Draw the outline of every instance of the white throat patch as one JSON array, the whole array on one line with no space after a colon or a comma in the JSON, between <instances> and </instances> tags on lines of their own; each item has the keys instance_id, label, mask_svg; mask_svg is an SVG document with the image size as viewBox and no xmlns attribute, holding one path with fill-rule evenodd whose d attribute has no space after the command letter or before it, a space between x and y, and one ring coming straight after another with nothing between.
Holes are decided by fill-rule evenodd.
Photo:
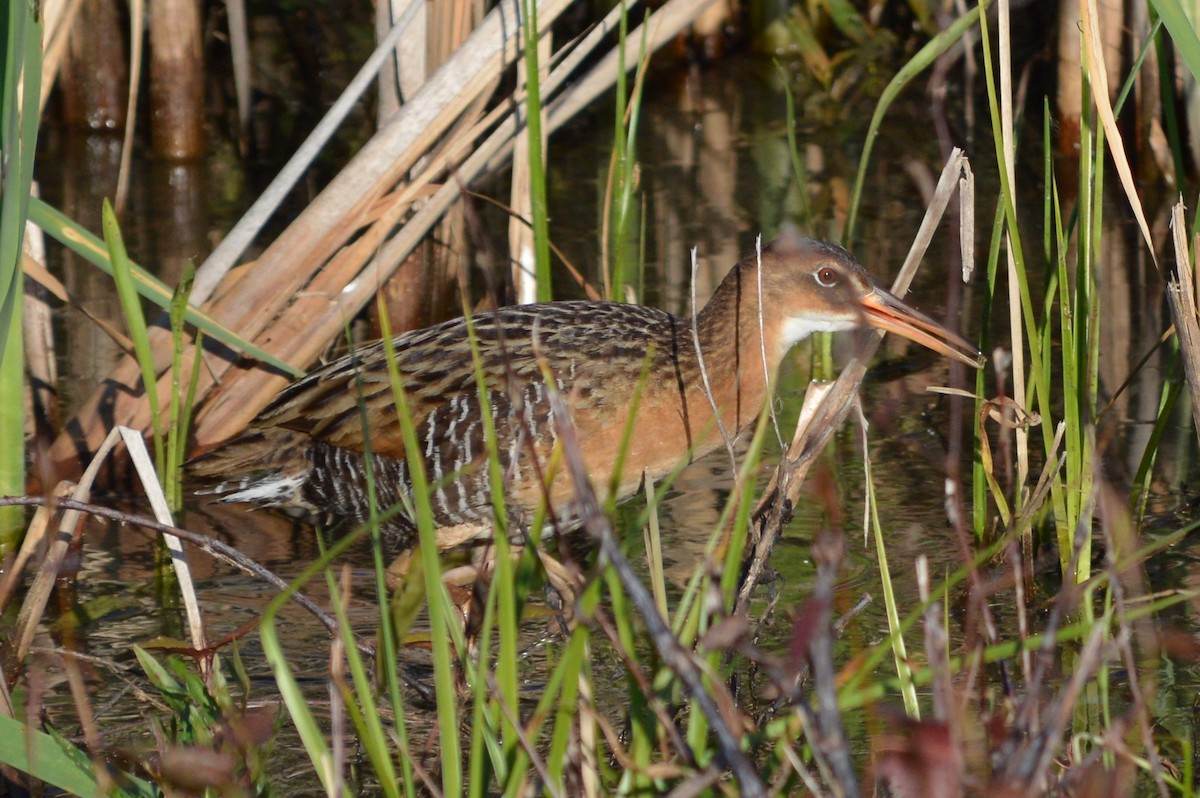
<instances>
[{"instance_id":1,"label":"white throat patch","mask_svg":"<svg viewBox=\"0 0 1200 798\"><path fill-rule=\"evenodd\" d=\"M832 318L816 318L810 316L802 318L787 318L781 326L781 340L786 349L805 339L815 332L836 332L856 329L859 325L855 321L846 319L842 317Z\"/></svg>"}]
</instances>

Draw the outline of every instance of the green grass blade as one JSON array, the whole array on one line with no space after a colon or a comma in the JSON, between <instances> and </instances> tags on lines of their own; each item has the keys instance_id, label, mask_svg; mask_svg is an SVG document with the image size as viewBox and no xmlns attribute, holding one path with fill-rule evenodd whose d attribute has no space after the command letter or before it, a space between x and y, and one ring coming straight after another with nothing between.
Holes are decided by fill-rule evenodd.
<instances>
[{"instance_id":1,"label":"green grass blade","mask_svg":"<svg viewBox=\"0 0 1200 798\"><path fill-rule=\"evenodd\" d=\"M161 476L165 467L164 430L162 425L153 352L126 250L115 213L110 202L105 198L102 209L104 234L117 292L141 373L150 411L157 471Z\"/></svg>"},{"instance_id":2,"label":"green grass blade","mask_svg":"<svg viewBox=\"0 0 1200 798\"><path fill-rule=\"evenodd\" d=\"M0 714L0 762L65 792L87 798L101 795L92 764L86 752L52 735L29 727L12 718ZM120 794L148 798L161 794L152 784L126 772L109 773L110 779L122 788Z\"/></svg>"},{"instance_id":3,"label":"green grass blade","mask_svg":"<svg viewBox=\"0 0 1200 798\"><path fill-rule=\"evenodd\" d=\"M1195 78L1200 82L1200 37L1198 37L1195 25L1188 17L1181 2L1177 0L1149 0L1151 4L1169 33L1184 62Z\"/></svg>"},{"instance_id":4,"label":"green grass blade","mask_svg":"<svg viewBox=\"0 0 1200 798\"><path fill-rule=\"evenodd\" d=\"M430 626L439 735L441 743L442 793L449 798L461 796L463 785L458 703L455 686L451 638L456 632L461 636L446 588L443 582L428 480L397 360L390 331L385 324L383 337L394 401L401 426L414 499L419 553L423 569Z\"/></svg>"},{"instance_id":5,"label":"green grass blade","mask_svg":"<svg viewBox=\"0 0 1200 798\"><path fill-rule=\"evenodd\" d=\"M29 207L29 219L66 247L111 275L112 267L104 242L57 210L37 198L32 198ZM304 376L304 371L281 360L242 338L203 310L190 306L186 315L187 321L223 343L258 360L294 377ZM169 307L172 290L134 263L130 262L131 272L137 292L163 310Z\"/></svg>"},{"instance_id":6,"label":"green grass blade","mask_svg":"<svg viewBox=\"0 0 1200 798\"><path fill-rule=\"evenodd\" d=\"M526 118L529 154L529 172L532 224L534 239L535 266L538 300L543 302L552 300L548 222L549 216L545 168L546 164L542 133L542 108L540 96L540 79L538 49L537 0L522 0L522 19L524 31L526 78Z\"/></svg>"},{"instance_id":7,"label":"green grass blade","mask_svg":"<svg viewBox=\"0 0 1200 798\"><path fill-rule=\"evenodd\" d=\"M192 406L198 381L201 358L193 358L193 368L187 387L187 397L181 396L184 386L182 375L182 354L185 348L185 319L188 301L195 275L195 264L189 260L171 301L169 312L170 327L172 334L172 361L170 387L170 395L168 401L168 427L166 467L160 474L164 487L169 506L176 514L182 507L183 498L182 483L182 468L186 453Z\"/></svg>"},{"instance_id":8,"label":"green grass blade","mask_svg":"<svg viewBox=\"0 0 1200 798\"><path fill-rule=\"evenodd\" d=\"M841 242L848 247L853 241L858 210L866 177L867 169L875 140L879 134L883 118L900 92L918 75L932 64L942 54L955 45L966 31L975 25L980 16L980 11L990 5L989 0L983 0L980 4L961 16L922 47L896 74L881 94L867 131L851 198L847 219Z\"/></svg>"},{"instance_id":9,"label":"green grass blade","mask_svg":"<svg viewBox=\"0 0 1200 798\"><path fill-rule=\"evenodd\" d=\"M1154 465L1163 436L1174 419L1173 412L1184 385L1179 369L1180 365L1177 361L1163 388L1158 409L1153 427L1141 457L1133 480L1130 500L1131 512L1137 524L1141 527L1151 492L1151 479Z\"/></svg>"},{"instance_id":10,"label":"green grass blade","mask_svg":"<svg viewBox=\"0 0 1200 798\"><path fill-rule=\"evenodd\" d=\"M906 714L911 719L920 721L920 710L910 668L893 584L891 579L884 533L880 522L878 501L875 489L866 433L864 423L863 445L864 480L872 530L876 549L879 573L895 667Z\"/></svg>"},{"instance_id":11,"label":"green grass blade","mask_svg":"<svg viewBox=\"0 0 1200 798\"><path fill-rule=\"evenodd\" d=\"M382 527L378 511L373 457L367 405L364 397L361 375L355 380L360 418L363 429L365 475L367 483L368 502L377 605L379 609L382 650L381 662L395 720L395 732L402 747L407 747L408 739L403 700L398 675L397 633L390 610L391 603L388 596L387 577ZM388 753L387 741L373 706L369 683L356 671L356 679L367 716L372 716L372 736L376 750L374 761L380 778L388 784L385 790L396 788L395 768ZM390 338L390 321L384 303L381 299L379 304L380 316L385 337ZM406 759L402 758L403 775L406 785L411 786L412 779L411 770ZM386 355L394 361L394 352L389 348Z\"/></svg>"},{"instance_id":12,"label":"green grass blade","mask_svg":"<svg viewBox=\"0 0 1200 798\"><path fill-rule=\"evenodd\" d=\"M617 70L615 90L614 126L612 150L610 157L609 177L604 197L603 223L601 233L601 266L604 271L605 299L620 301L621 264L624 260L623 254L615 248L621 240L608 232L608 226L616 220L616 212L612 205L612 194L615 184L619 190L626 161L625 148L627 139L623 135L627 103L627 77L625 44L628 33L628 12L626 0L620 0L620 12L618 25Z\"/></svg>"},{"instance_id":13,"label":"green grass blade","mask_svg":"<svg viewBox=\"0 0 1200 798\"><path fill-rule=\"evenodd\" d=\"M495 705L489 713L502 732L502 758L493 764L501 783L510 780L508 763L512 762L517 748L517 732L509 718L519 715L518 624L524 591L517 583L509 537L509 518L505 495L505 480L499 456L499 447L494 419L488 411L481 414L485 441L493 515L494 575L489 594L487 633L490 639L490 624L494 621L498 627L498 650L495 674L499 695L490 696ZM489 386L470 310L464 301L463 306L472 358L474 377L479 407L486 408L492 406ZM476 677L477 695L482 698L489 648L481 645L478 671ZM534 539L540 532L540 526L531 528L527 546L536 547L540 544ZM481 726L478 730L482 743L485 729ZM496 597L492 618L492 594Z\"/></svg>"},{"instance_id":14,"label":"green grass blade","mask_svg":"<svg viewBox=\"0 0 1200 798\"><path fill-rule=\"evenodd\" d=\"M357 738L378 778L382 794L392 798L400 795L401 782L397 779L391 753L390 739L384 728L382 717L378 710L371 680L354 639L353 627L347 614L341 593L331 571L326 570L326 579L331 602L342 638L344 654L349 667L354 689L343 692L344 703L357 733ZM385 676L390 682L398 679L394 653L389 659L385 652L380 665L392 671ZM394 696L399 691L389 683L389 693ZM403 713L397 717L398 725L403 723ZM407 745L407 737L401 736L401 743ZM388 617L382 616L380 621L386 625Z\"/></svg>"},{"instance_id":15,"label":"green grass blade","mask_svg":"<svg viewBox=\"0 0 1200 798\"><path fill-rule=\"evenodd\" d=\"M15 719L0 714L0 761L16 769L72 794L91 798L99 793L97 783L92 770L80 768L74 759L67 754L50 735L27 727Z\"/></svg>"},{"instance_id":16,"label":"green grass blade","mask_svg":"<svg viewBox=\"0 0 1200 798\"><path fill-rule=\"evenodd\" d=\"M21 495L26 489L25 473L24 402L12 400L0 402L0 493L7 495ZM17 302L12 307L0 330L3 340L0 346L0 393L8 397L22 397L25 376L24 343L22 333L21 303ZM0 553L5 552L12 541L19 538L24 525L24 512L18 507L0 508Z\"/></svg>"},{"instance_id":17,"label":"green grass blade","mask_svg":"<svg viewBox=\"0 0 1200 798\"><path fill-rule=\"evenodd\" d=\"M42 25L33 11L33 4L24 0L16 0L7 5L3 81L0 100L0 172L3 176L0 192L0 396L21 397L24 385L24 348L22 330L22 305L24 293L23 246L38 128L38 105L42 65ZM0 492L11 495L22 494L25 488L24 402L11 400L0 403ZM19 508L7 508L0 512L0 544L21 531L23 514ZM20 98L26 98L22 108Z\"/></svg>"},{"instance_id":18,"label":"green grass blade","mask_svg":"<svg viewBox=\"0 0 1200 798\"><path fill-rule=\"evenodd\" d=\"M618 46L620 78L618 88L616 126L609 178L614 203L609 211L612 233L607 248L610 254L610 262L604 265L609 270L608 298L617 301L624 301L629 280L631 247L632 223L639 208L634 202L634 193L638 183L638 170L636 156L636 144L645 79L650 57L646 39L648 26L641 26L642 36L638 66L632 94L626 103L624 92L626 14L622 13L622 22Z\"/></svg>"},{"instance_id":19,"label":"green grass blade","mask_svg":"<svg viewBox=\"0 0 1200 798\"><path fill-rule=\"evenodd\" d=\"M587 667L589 659L589 630L582 624L574 630L548 686L557 686L561 692L547 690L546 700L558 694L558 699L554 704L554 721L550 749L547 764L552 783L557 787L561 788L568 759L568 746L571 741L572 721L578 717L577 707L581 680L587 678ZM585 606L599 595L599 583L595 581L581 599L580 605ZM549 711L549 700L538 705L538 717L544 717Z\"/></svg>"},{"instance_id":20,"label":"green grass blade","mask_svg":"<svg viewBox=\"0 0 1200 798\"><path fill-rule=\"evenodd\" d=\"M808 197L808 181L807 170L801 158L797 134L797 118L791 78L786 68L776 59L773 63L785 93L786 107L786 128L789 157L796 186L801 212L799 223L802 230L811 234L813 219Z\"/></svg>"},{"instance_id":21,"label":"green grass blade","mask_svg":"<svg viewBox=\"0 0 1200 798\"><path fill-rule=\"evenodd\" d=\"M844 688L839 691L838 708L845 711L873 703L896 691L899 685L896 680L886 678L867 686L854 689ZM1037 651L1046 645L1046 634L1037 632L1024 639L999 642L982 649L982 663L991 664L1013 658L1022 651ZM1168 609L1196 599L1197 591L1176 591L1150 602L1136 606L1127 611L1125 619L1127 623L1144 618L1150 618ZM1100 618L1083 620L1060 627L1052 637L1056 645L1086 639ZM917 686L927 685L932 677L931 669L924 667L912 670L912 680ZM951 672L961 670L972 655L952 657L949 662Z\"/></svg>"},{"instance_id":22,"label":"green grass blade","mask_svg":"<svg viewBox=\"0 0 1200 798\"><path fill-rule=\"evenodd\" d=\"M366 528L359 528L343 537L306 568L284 591L271 600L263 614L260 636L264 654L271 667L288 713L299 733L301 741L327 793L332 790L332 755L319 725L298 682L280 642L276 621L279 612L295 593L315 576L325 570L334 559L360 540ZM342 795L350 798L349 790L343 786Z\"/></svg>"}]
</instances>

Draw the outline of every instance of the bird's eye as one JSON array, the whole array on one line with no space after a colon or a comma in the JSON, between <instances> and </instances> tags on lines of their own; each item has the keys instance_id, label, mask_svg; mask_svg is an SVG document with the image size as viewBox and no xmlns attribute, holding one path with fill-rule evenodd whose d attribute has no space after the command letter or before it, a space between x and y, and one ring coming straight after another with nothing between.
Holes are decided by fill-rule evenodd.
<instances>
[{"instance_id":1,"label":"bird's eye","mask_svg":"<svg viewBox=\"0 0 1200 798\"><path fill-rule=\"evenodd\" d=\"M838 273L834 268L827 266L818 270L815 275L817 282L824 287L832 287L837 284L838 278Z\"/></svg>"}]
</instances>

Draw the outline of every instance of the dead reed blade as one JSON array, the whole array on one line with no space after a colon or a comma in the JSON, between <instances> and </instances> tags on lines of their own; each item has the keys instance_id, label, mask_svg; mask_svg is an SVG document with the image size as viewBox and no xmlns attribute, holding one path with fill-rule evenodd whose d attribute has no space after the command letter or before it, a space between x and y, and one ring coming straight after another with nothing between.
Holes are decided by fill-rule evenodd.
<instances>
[{"instance_id":1,"label":"dead reed blade","mask_svg":"<svg viewBox=\"0 0 1200 798\"><path fill-rule=\"evenodd\" d=\"M1178 335L1180 350L1190 394L1195 431L1200 437L1200 316L1198 316L1196 291L1193 281L1193 266L1190 258L1183 204L1182 200L1173 207L1171 225L1176 258L1176 271L1168 283L1167 298L1175 329Z\"/></svg>"},{"instance_id":2,"label":"dead reed blade","mask_svg":"<svg viewBox=\"0 0 1200 798\"><path fill-rule=\"evenodd\" d=\"M422 157L440 142L448 129L479 96L490 90L498 69L511 62L517 55L516 30L504 23L515 18L517 0L508 0L495 9L458 52L427 83L408 105L374 136L291 225L267 249L233 289L211 303L208 308L217 319L290 361L309 363L339 333L345 320L369 300L370 293L356 306L346 304L342 291L359 277L363 262L344 265L340 274L324 275L321 268L360 229L362 215ZM216 416L197 420L197 441L228 438L227 428L248 422L285 380L253 366L235 366L227 355L210 359L197 393L202 397L232 368L232 378L251 373L252 388L239 390ZM113 379L83 406L76 420L77 434L89 450L96 448L106 431L99 421L99 408L112 406L107 421L145 429L150 415L141 393L121 386L137 385L139 368L128 358L114 370ZM77 467L79 441L64 435L54 445L51 458L68 474ZM542 0L538 18L549 25L568 4L565 0ZM170 335L159 335L154 342L163 368L169 360ZM318 336L308 322L331 316L336 320ZM381 274L362 275L373 290L389 273L385 268Z\"/></svg>"},{"instance_id":3,"label":"dead reed blade","mask_svg":"<svg viewBox=\"0 0 1200 798\"><path fill-rule=\"evenodd\" d=\"M41 566L22 604L17 623L17 661L22 661L28 652L63 562L75 535L82 514L76 510L68 510L61 515L57 536L47 549ZM122 426L111 430L77 486L61 487L56 493L69 494L70 498L86 502L95 479L104 461L120 442L124 442L131 453L147 494L160 521L168 525L172 523L160 485L154 473L140 433ZM163 535L169 549L184 602L193 646L198 651L204 650L206 646L199 606L187 562L178 538L172 535Z\"/></svg>"}]
</instances>

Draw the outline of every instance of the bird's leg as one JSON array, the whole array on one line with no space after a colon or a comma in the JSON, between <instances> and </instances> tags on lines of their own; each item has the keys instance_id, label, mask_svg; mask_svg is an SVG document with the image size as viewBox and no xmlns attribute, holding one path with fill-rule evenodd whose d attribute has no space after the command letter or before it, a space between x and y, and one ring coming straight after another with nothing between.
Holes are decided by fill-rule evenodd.
<instances>
[{"instance_id":1,"label":"bird's leg","mask_svg":"<svg viewBox=\"0 0 1200 798\"><path fill-rule=\"evenodd\" d=\"M555 611L560 633L565 637L569 635L570 627L578 591L582 584L579 574L565 565L538 547L537 552L547 577L546 592L548 605Z\"/></svg>"},{"instance_id":2,"label":"bird's leg","mask_svg":"<svg viewBox=\"0 0 1200 798\"><path fill-rule=\"evenodd\" d=\"M525 555L525 546L531 547L536 554L546 577L545 591L547 606L555 612L561 632L564 636L569 633L569 626L578 592L582 582L577 570L568 566L547 551L542 542L535 539L536 533L532 532L525 514L510 509L509 530L510 551L513 562L519 562Z\"/></svg>"}]
</instances>

